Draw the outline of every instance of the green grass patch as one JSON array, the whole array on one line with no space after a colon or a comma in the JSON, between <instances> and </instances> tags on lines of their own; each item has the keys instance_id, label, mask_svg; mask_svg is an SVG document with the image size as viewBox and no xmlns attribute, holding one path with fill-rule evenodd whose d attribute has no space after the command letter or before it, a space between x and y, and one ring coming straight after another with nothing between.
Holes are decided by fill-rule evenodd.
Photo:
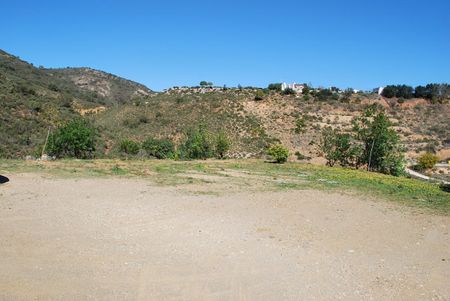
<instances>
[{"instance_id":1,"label":"green grass patch","mask_svg":"<svg viewBox=\"0 0 450 301\"><path fill-rule=\"evenodd\" d=\"M365 171L297 163L275 164L265 162L261 160L232 160L182 161L158 160L108 160L64 160L45 162L10 160L0 160L0 174L21 173L46 173L58 176L81 177L96 177L119 176L146 178L160 185L215 185L214 181L190 176L194 174L211 175L220 175L228 186L250 190L277 190L318 189L326 191L349 191L364 195L395 201L410 206L428 209L441 214L450 214L450 193L441 190L438 185L403 177L396 177ZM210 193L215 193L212 186ZM236 175L232 173L226 171L235 171Z\"/></svg>"}]
</instances>

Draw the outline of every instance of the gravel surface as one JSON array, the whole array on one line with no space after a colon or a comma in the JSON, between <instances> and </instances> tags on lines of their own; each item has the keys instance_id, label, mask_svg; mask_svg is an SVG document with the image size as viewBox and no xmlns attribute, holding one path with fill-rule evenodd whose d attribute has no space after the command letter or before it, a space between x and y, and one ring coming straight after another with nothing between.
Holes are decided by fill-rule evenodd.
<instances>
[{"instance_id":1,"label":"gravel surface","mask_svg":"<svg viewBox=\"0 0 450 301\"><path fill-rule=\"evenodd\" d=\"M0 300L450 300L450 217L433 215L383 201L368 200L362 197L320 191L236 192L232 187L218 195L199 195L174 187L162 187L143 180L113 178L107 179L62 179L33 174L10 175L10 182L0 185Z\"/></svg>"}]
</instances>

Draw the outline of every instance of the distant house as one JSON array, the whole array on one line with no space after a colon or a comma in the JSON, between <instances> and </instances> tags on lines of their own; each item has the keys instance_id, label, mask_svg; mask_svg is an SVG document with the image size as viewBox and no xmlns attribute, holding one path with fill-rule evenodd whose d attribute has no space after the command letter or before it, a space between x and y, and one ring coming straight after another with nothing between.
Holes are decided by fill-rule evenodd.
<instances>
[{"instance_id":1,"label":"distant house","mask_svg":"<svg viewBox=\"0 0 450 301\"><path fill-rule=\"evenodd\" d=\"M283 91L289 88L293 90L298 94L301 94L303 92L304 86L305 85L293 83L289 84L283 82L281 86L281 90Z\"/></svg>"},{"instance_id":2,"label":"distant house","mask_svg":"<svg viewBox=\"0 0 450 301\"><path fill-rule=\"evenodd\" d=\"M384 87L380 87L373 89L373 93L378 93L376 94L381 95L384 89Z\"/></svg>"}]
</instances>

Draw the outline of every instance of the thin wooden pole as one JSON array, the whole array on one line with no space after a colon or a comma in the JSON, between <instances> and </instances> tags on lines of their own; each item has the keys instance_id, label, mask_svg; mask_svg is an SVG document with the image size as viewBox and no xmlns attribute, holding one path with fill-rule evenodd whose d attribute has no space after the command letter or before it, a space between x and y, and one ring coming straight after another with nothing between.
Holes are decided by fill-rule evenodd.
<instances>
[{"instance_id":1,"label":"thin wooden pole","mask_svg":"<svg viewBox=\"0 0 450 301\"><path fill-rule=\"evenodd\" d=\"M50 127L49 126L48 131L46 138L45 143L42 150L41 157L42 158L44 154L48 141L50 131Z\"/></svg>"}]
</instances>

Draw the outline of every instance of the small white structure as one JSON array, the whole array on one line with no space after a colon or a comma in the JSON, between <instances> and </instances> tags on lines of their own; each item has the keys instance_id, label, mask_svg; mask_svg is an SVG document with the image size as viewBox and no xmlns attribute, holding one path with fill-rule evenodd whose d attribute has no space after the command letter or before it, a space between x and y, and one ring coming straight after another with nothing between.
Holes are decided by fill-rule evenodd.
<instances>
[{"instance_id":1,"label":"small white structure","mask_svg":"<svg viewBox=\"0 0 450 301\"><path fill-rule=\"evenodd\" d=\"M379 94L377 95L381 95L384 89L384 87L380 87L373 89L373 92Z\"/></svg>"},{"instance_id":2,"label":"small white structure","mask_svg":"<svg viewBox=\"0 0 450 301\"><path fill-rule=\"evenodd\" d=\"M304 88L304 85L300 84L293 83L289 84L283 82L281 86L281 90L283 91L289 88L293 90L298 94L301 94Z\"/></svg>"}]
</instances>

